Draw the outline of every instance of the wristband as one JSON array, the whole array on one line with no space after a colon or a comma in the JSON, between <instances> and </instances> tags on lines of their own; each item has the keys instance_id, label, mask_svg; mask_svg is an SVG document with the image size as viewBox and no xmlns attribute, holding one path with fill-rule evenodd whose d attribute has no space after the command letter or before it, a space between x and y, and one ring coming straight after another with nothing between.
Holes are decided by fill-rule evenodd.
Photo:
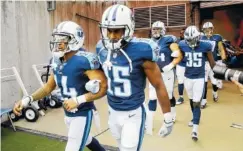
<instances>
[{"instance_id":1,"label":"wristband","mask_svg":"<svg viewBox=\"0 0 243 151\"><path fill-rule=\"evenodd\" d=\"M86 102L86 100L85 95L82 95L80 96L72 98L77 102L78 106L79 105Z\"/></svg>"}]
</instances>

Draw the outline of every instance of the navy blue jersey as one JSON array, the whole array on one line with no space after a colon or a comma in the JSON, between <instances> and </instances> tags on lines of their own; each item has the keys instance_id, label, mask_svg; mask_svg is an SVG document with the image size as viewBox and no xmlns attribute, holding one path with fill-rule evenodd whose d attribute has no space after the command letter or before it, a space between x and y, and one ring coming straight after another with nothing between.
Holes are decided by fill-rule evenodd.
<instances>
[{"instance_id":1,"label":"navy blue jersey","mask_svg":"<svg viewBox=\"0 0 243 151\"><path fill-rule=\"evenodd\" d=\"M212 51L212 45L209 43L205 41L200 41L198 46L193 49L186 44L185 40L183 40L179 42L179 45L180 49L182 52L186 61L185 77L192 79L205 78L205 62L207 59L207 53L210 51Z\"/></svg>"},{"instance_id":2,"label":"navy blue jersey","mask_svg":"<svg viewBox=\"0 0 243 151\"><path fill-rule=\"evenodd\" d=\"M157 61L158 57L158 48L156 43L149 39L141 39L133 38L127 45L123 50L128 55L132 62L132 72L128 60L125 56L121 51L111 53L111 60L112 66L111 70L103 66L102 66L108 81L108 85L107 96L109 105L115 110L125 111L126 110L131 110L135 109L139 107L143 104L145 97L144 91L146 84L146 76L144 71L143 64L146 60ZM102 64L106 61L108 52L103 46L102 42L99 41L96 48L100 63Z\"/></svg>"},{"instance_id":3,"label":"navy blue jersey","mask_svg":"<svg viewBox=\"0 0 243 151\"><path fill-rule=\"evenodd\" d=\"M173 57L171 57L172 51L170 50L170 46L172 43L176 43L177 41L176 37L172 35L167 35L165 36L164 36L157 40L153 38L151 39L154 41L158 44L159 48L159 58L157 62L158 65L161 71L162 71L162 68L167 65L170 64L173 59Z\"/></svg>"},{"instance_id":4,"label":"navy blue jersey","mask_svg":"<svg viewBox=\"0 0 243 151\"><path fill-rule=\"evenodd\" d=\"M218 34L214 34L216 35L213 35L209 38L208 39L205 35L201 37L201 40L209 40L215 43L212 45L215 45L213 52L213 56L215 61L220 60L221 60L221 57L218 48L219 50L218 45L218 44L221 40L222 42L222 36Z\"/></svg>"},{"instance_id":5,"label":"navy blue jersey","mask_svg":"<svg viewBox=\"0 0 243 151\"><path fill-rule=\"evenodd\" d=\"M88 91L85 89L85 85L89 80L89 79L85 74L86 70L98 69L100 65L98 59L97 55L89 52L79 51L66 62L61 63L60 59L55 59L54 62L54 66L53 71L56 83L59 88L60 88L62 96L62 99L67 99L85 94ZM72 113L65 110L66 115L69 116L78 116L82 114L82 112L94 108L94 106L93 102L87 102L89 103L85 103L81 104L78 108L78 110L76 113Z\"/></svg>"}]
</instances>

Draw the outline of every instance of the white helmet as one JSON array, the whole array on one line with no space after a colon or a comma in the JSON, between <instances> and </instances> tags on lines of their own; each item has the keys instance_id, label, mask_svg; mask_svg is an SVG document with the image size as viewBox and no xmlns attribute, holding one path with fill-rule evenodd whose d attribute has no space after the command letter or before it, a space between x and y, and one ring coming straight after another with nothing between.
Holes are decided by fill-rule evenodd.
<instances>
[{"instance_id":1,"label":"white helmet","mask_svg":"<svg viewBox=\"0 0 243 151\"><path fill-rule=\"evenodd\" d=\"M107 49L116 50L121 48L124 41L129 42L132 38L134 32L134 28L135 24L134 23L134 19L131 9L126 6L118 4L110 6L106 9L102 16L102 20L100 24L100 27L102 38L103 43ZM124 34L121 39L117 42L113 42L108 38L107 33L108 33L107 30L109 28L116 28L114 29L124 28L125 30Z\"/></svg>"},{"instance_id":2,"label":"white helmet","mask_svg":"<svg viewBox=\"0 0 243 151\"><path fill-rule=\"evenodd\" d=\"M83 47L84 39L84 34L83 30L79 25L74 22L70 21L64 21L59 24L53 29L52 36L53 39L50 42L50 48L52 52L54 57L59 57L57 58L63 57L65 53L72 51L76 51ZM65 50L61 50L61 52L58 48L58 44L60 44L62 42L66 43L66 47Z\"/></svg>"},{"instance_id":3,"label":"white helmet","mask_svg":"<svg viewBox=\"0 0 243 151\"><path fill-rule=\"evenodd\" d=\"M204 33L207 37L211 37L213 35L213 31L214 27L212 23L211 22L207 22L203 24L203 29L202 29Z\"/></svg>"},{"instance_id":4,"label":"white helmet","mask_svg":"<svg viewBox=\"0 0 243 151\"><path fill-rule=\"evenodd\" d=\"M189 46L189 47L193 48L197 46L200 39L200 37L201 33L199 31L196 26L191 26L187 27L184 33L184 37L185 41Z\"/></svg>"},{"instance_id":5,"label":"white helmet","mask_svg":"<svg viewBox=\"0 0 243 151\"><path fill-rule=\"evenodd\" d=\"M211 22L207 22L203 24L203 29L210 28L214 28L213 24Z\"/></svg>"},{"instance_id":6,"label":"white helmet","mask_svg":"<svg viewBox=\"0 0 243 151\"><path fill-rule=\"evenodd\" d=\"M159 38L160 36L164 36L166 31L166 29L164 23L160 21L157 21L153 23L152 26L152 32L151 30L152 34L152 37L155 38ZM156 32L158 31L153 29L157 29L155 28L160 29L160 32Z\"/></svg>"}]
</instances>

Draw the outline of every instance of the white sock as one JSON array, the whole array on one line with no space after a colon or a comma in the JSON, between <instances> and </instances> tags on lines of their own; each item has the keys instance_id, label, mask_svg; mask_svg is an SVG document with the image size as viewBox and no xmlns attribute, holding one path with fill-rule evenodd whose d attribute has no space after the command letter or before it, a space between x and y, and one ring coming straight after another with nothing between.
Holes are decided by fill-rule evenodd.
<instances>
[{"instance_id":1,"label":"white sock","mask_svg":"<svg viewBox=\"0 0 243 151\"><path fill-rule=\"evenodd\" d=\"M171 111L173 118L176 117L176 108L175 107L171 107Z\"/></svg>"},{"instance_id":2,"label":"white sock","mask_svg":"<svg viewBox=\"0 0 243 151\"><path fill-rule=\"evenodd\" d=\"M146 133L150 135L152 135L153 131L152 133L153 129L153 121L154 111L147 111L146 125L145 123L146 127Z\"/></svg>"},{"instance_id":3,"label":"white sock","mask_svg":"<svg viewBox=\"0 0 243 151\"><path fill-rule=\"evenodd\" d=\"M178 96L181 98L183 98L183 95Z\"/></svg>"},{"instance_id":4,"label":"white sock","mask_svg":"<svg viewBox=\"0 0 243 151\"><path fill-rule=\"evenodd\" d=\"M93 110L93 114L94 120L95 125L99 133L100 131L101 133L101 129L100 118L98 111Z\"/></svg>"},{"instance_id":5,"label":"white sock","mask_svg":"<svg viewBox=\"0 0 243 151\"><path fill-rule=\"evenodd\" d=\"M195 124L193 124L193 130L191 131L196 132L198 133L198 129L199 125Z\"/></svg>"}]
</instances>

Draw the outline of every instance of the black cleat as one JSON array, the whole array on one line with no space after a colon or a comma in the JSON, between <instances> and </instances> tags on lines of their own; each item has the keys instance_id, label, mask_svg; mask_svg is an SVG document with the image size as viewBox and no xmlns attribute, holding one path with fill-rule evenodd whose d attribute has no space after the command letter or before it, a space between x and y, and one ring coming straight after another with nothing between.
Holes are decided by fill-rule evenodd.
<instances>
[{"instance_id":1,"label":"black cleat","mask_svg":"<svg viewBox=\"0 0 243 151\"><path fill-rule=\"evenodd\" d=\"M205 109L207 106L207 104L203 104L205 105L201 105L201 109Z\"/></svg>"},{"instance_id":2,"label":"black cleat","mask_svg":"<svg viewBox=\"0 0 243 151\"><path fill-rule=\"evenodd\" d=\"M177 100L176 105L182 104L184 102L184 98L181 97Z\"/></svg>"}]
</instances>

